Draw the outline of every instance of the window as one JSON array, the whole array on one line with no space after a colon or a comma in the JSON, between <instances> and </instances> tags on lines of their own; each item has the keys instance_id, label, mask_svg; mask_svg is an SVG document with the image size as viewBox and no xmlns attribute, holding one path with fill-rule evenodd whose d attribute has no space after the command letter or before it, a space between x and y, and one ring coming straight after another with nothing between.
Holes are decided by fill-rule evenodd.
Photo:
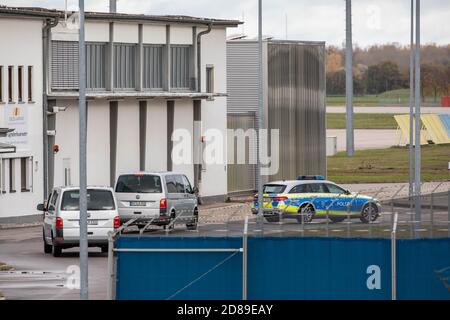
<instances>
[{"instance_id":1,"label":"window","mask_svg":"<svg viewBox=\"0 0 450 320\"><path fill-rule=\"evenodd\" d=\"M114 44L114 87L120 89L135 89L136 85L136 45L132 44Z\"/></svg>"},{"instance_id":2,"label":"window","mask_svg":"<svg viewBox=\"0 0 450 320\"><path fill-rule=\"evenodd\" d=\"M28 102L33 102L33 68L32 66L28 66Z\"/></svg>"},{"instance_id":3,"label":"window","mask_svg":"<svg viewBox=\"0 0 450 320\"><path fill-rule=\"evenodd\" d=\"M309 193L311 192L308 184L301 184L292 188L290 192L289 192L290 194L305 193Z\"/></svg>"},{"instance_id":4,"label":"window","mask_svg":"<svg viewBox=\"0 0 450 320\"><path fill-rule=\"evenodd\" d=\"M346 193L346 191L342 188L338 187L337 185L331 184L326 184L327 190L328 188L329 193L342 194Z\"/></svg>"},{"instance_id":5,"label":"window","mask_svg":"<svg viewBox=\"0 0 450 320\"><path fill-rule=\"evenodd\" d=\"M286 188L286 185L264 185L263 192L263 193L268 194L278 194L283 193Z\"/></svg>"},{"instance_id":6,"label":"window","mask_svg":"<svg viewBox=\"0 0 450 320\"><path fill-rule=\"evenodd\" d=\"M159 176L153 175L123 175L119 177L116 188L116 193L162 193L161 180Z\"/></svg>"},{"instance_id":7,"label":"window","mask_svg":"<svg viewBox=\"0 0 450 320\"><path fill-rule=\"evenodd\" d=\"M209 93L214 93L214 66L208 65L207 64L206 71L206 92Z\"/></svg>"},{"instance_id":8,"label":"window","mask_svg":"<svg viewBox=\"0 0 450 320\"><path fill-rule=\"evenodd\" d=\"M9 102L13 102L14 98L14 67L12 66L8 66L8 100Z\"/></svg>"},{"instance_id":9,"label":"window","mask_svg":"<svg viewBox=\"0 0 450 320\"><path fill-rule=\"evenodd\" d=\"M176 185L177 193L185 193L185 187L184 182L182 176L178 175L174 177L176 178L175 179Z\"/></svg>"},{"instance_id":10,"label":"window","mask_svg":"<svg viewBox=\"0 0 450 320\"><path fill-rule=\"evenodd\" d=\"M10 193L14 193L16 192L16 188L15 169L15 159L9 159L9 191Z\"/></svg>"},{"instance_id":11,"label":"window","mask_svg":"<svg viewBox=\"0 0 450 320\"><path fill-rule=\"evenodd\" d=\"M22 158L20 159L21 163L21 191L24 192L30 192L31 190L31 177L30 175L32 171L31 168L32 163L32 159L25 157L27 158Z\"/></svg>"},{"instance_id":12,"label":"window","mask_svg":"<svg viewBox=\"0 0 450 320\"><path fill-rule=\"evenodd\" d=\"M162 90L163 86L163 46L151 45L145 45L143 51L143 88L148 89L158 89Z\"/></svg>"},{"instance_id":13,"label":"window","mask_svg":"<svg viewBox=\"0 0 450 320\"><path fill-rule=\"evenodd\" d=\"M3 66L0 66L0 102L4 102L3 87Z\"/></svg>"},{"instance_id":14,"label":"window","mask_svg":"<svg viewBox=\"0 0 450 320\"><path fill-rule=\"evenodd\" d=\"M171 88L178 89L191 90L191 72L191 46L172 45L171 48Z\"/></svg>"},{"instance_id":15,"label":"window","mask_svg":"<svg viewBox=\"0 0 450 320\"><path fill-rule=\"evenodd\" d=\"M312 184L309 184L309 188L311 191L311 193L328 193L328 190L326 189L324 184L320 183L316 183Z\"/></svg>"},{"instance_id":16,"label":"window","mask_svg":"<svg viewBox=\"0 0 450 320\"><path fill-rule=\"evenodd\" d=\"M189 181L187 177L186 176L182 176L183 182L185 189L185 193L193 193L193 190Z\"/></svg>"},{"instance_id":17,"label":"window","mask_svg":"<svg viewBox=\"0 0 450 320\"><path fill-rule=\"evenodd\" d=\"M54 191L50 201L50 203L48 207L48 209L55 210L56 208L56 203L58 199L58 197L59 195L57 191Z\"/></svg>"},{"instance_id":18,"label":"window","mask_svg":"<svg viewBox=\"0 0 450 320\"><path fill-rule=\"evenodd\" d=\"M52 41L52 49L51 76L52 88L58 90L78 90L78 70L79 66L78 51L78 42L64 41Z\"/></svg>"},{"instance_id":19,"label":"window","mask_svg":"<svg viewBox=\"0 0 450 320\"><path fill-rule=\"evenodd\" d=\"M172 176L167 176L166 179L166 184L167 192L170 193L177 193L177 188L175 178Z\"/></svg>"},{"instance_id":20,"label":"window","mask_svg":"<svg viewBox=\"0 0 450 320\"><path fill-rule=\"evenodd\" d=\"M114 210L115 206L113 195L109 190L89 189L87 192L87 210L91 211ZM72 190L68 191L65 191L62 197L61 210L64 211L79 211L79 200L80 196L79 194L79 190Z\"/></svg>"},{"instance_id":21,"label":"window","mask_svg":"<svg viewBox=\"0 0 450 320\"><path fill-rule=\"evenodd\" d=\"M6 160L2 159L0 159L0 195L6 193Z\"/></svg>"},{"instance_id":22,"label":"window","mask_svg":"<svg viewBox=\"0 0 450 320\"><path fill-rule=\"evenodd\" d=\"M100 89L104 90L106 87L106 43L86 43L86 87L89 89Z\"/></svg>"},{"instance_id":23,"label":"window","mask_svg":"<svg viewBox=\"0 0 450 320\"><path fill-rule=\"evenodd\" d=\"M18 100L19 102L23 102L23 66L19 66L18 69Z\"/></svg>"}]
</instances>

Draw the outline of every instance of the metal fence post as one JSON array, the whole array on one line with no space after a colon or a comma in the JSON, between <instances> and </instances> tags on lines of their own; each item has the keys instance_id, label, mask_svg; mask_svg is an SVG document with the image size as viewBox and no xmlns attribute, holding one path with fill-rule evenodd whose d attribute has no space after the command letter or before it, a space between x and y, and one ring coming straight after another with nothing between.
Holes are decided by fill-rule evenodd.
<instances>
[{"instance_id":1,"label":"metal fence post","mask_svg":"<svg viewBox=\"0 0 450 320\"><path fill-rule=\"evenodd\" d=\"M242 253L243 257L243 277L242 281L243 281L242 285L243 287L242 298L244 301L247 300L247 253L248 227L248 216L246 216L245 219L244 229L243 236L243 249Z\"/></svg>"},{"instance_id":2,"label":"metal fence post","mask_svg":"<svg viewBox=\"0 0 450 320\"><path fill-rule=\"evenodd\" d=\"M397 299L396 294L397 296L396 287L396 233L397 229L398 213L395 213L394 222L391 235L391 290L392 288L391 296L392 300L396 300Z\"/></svg>"},{"instance_id":3,"label":"metal fence post","mask_svg":"<svg viewBox=\"0 0 450 320\"><path fill-rule=\"evenodd\" d=\"M108 271L108 278L107 295L107 299L110 300L114 300L115 283L114 264L114 233L109 231L108 236L108 267L107 265Z\"/></svg>"}]
</instances>

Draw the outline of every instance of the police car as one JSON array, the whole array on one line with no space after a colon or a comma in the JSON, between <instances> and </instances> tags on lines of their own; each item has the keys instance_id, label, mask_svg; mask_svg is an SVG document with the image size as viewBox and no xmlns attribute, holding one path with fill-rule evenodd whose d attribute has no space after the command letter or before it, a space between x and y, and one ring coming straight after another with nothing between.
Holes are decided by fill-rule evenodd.
<instances>
[{"instance_id":1,"label":"police car","mask_svg":"<svg viewBox=\"0 0 450 320\"><path fill-rule=\"evenodd\" d=\"M268 183L263 186L263 212L265 219L269 222L276 222L280 221L280 217L297 219L299 223L309 223L315 218L328 217L333 222L341 222L350 216L350 218L358 218L364 223L374 222L378 218L381 211L381 206L378 200L368 196L354 194L330 181L324 180L323 176L299 176L297 180L289 181L280 181ZM258 213L258 195L255 196L251 206L253 215Z\"/></svg>"}]
</instances>

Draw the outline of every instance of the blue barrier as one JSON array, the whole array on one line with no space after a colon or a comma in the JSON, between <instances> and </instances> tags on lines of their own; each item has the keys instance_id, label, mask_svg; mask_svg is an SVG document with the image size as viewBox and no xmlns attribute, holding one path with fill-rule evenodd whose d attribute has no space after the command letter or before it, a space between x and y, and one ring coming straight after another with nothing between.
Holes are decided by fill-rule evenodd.
<instances>
[{"instance_id":1,"label":"blue barrier","mask_svg":"<svg viewBox=\"0 0 450 320\"><path fill-rule=\"evenodd\" d=\"M448 114L441 114L439 116L446 130L448 137L450 137L450 115Z\"/></svg>"},{"instance_id":2,"label":"blue barrier","mask_svg":"<svg viewBox=\"0 0 450 320\"><path fill-rule=\"evenodd\" d=\"M435 300L450 299L450 239L420 239L418 240L398 240L397 245L397 264L398 272L397 276L398 282L398 299L431 299Z\"/></svg>"},{"instance_id":3,"label":"blue barrier","mask_svg":"<svg viewBox=\"0 0 450 320\"><path fill-rule=\"evenodd\" d=\"M355 299L386 300L391 298L391 241L386 239L306 238L291 238L249 237L247 248L247 297L252 300L261 299L311 300L320 299ZM152 237L142 237L124 236L116 241L117 269L116 299L177 299L236 300L242 298L242 283L243 279L242 262L243 257L241 252L120 252L120 249L166 249L183 248L198 249L229 248L238 249L242 247L242 238ZM421 239L417 240L397 240L397 299L450 299L450 239Z\"/></svg>"},{"instance_id":4,"label":"blue barrier","mask_svg":"<svg viewBox=\"0 0 450 320\"><path fill-rule=\"evenodd\" d=\"M164 300L168 299L183 300L199 299L214 300L232 299L237 300L242 299L242 253L218 252L211 253L183 252L161 252L141 253L117 252L117 259L116 300ZM131 249L206 248L210 249L217 248L242 248L242 238L192 238L120 237L116 244L116 249Z\"/></svg>"}]
</instances>

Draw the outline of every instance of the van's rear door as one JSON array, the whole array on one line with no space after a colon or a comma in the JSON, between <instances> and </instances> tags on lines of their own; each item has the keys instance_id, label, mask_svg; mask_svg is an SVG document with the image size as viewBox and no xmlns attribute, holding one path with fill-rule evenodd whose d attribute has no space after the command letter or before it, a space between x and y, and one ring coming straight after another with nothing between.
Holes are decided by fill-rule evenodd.
<instances>
[{"instance_id":1,"label":"van's rear door","mask_svg":"<svg viewBox=\"0 0 450 320\"><path fill-rule=\"evenodd\" d=\"M160 200L164 198L161 177L158 175L142 174L129 174L125 175L121 175L118 179L115 190L115 194L118 202L119 212L122 218L150 218L159 217L160 211Z\"/></svg>"}]
</instances>

